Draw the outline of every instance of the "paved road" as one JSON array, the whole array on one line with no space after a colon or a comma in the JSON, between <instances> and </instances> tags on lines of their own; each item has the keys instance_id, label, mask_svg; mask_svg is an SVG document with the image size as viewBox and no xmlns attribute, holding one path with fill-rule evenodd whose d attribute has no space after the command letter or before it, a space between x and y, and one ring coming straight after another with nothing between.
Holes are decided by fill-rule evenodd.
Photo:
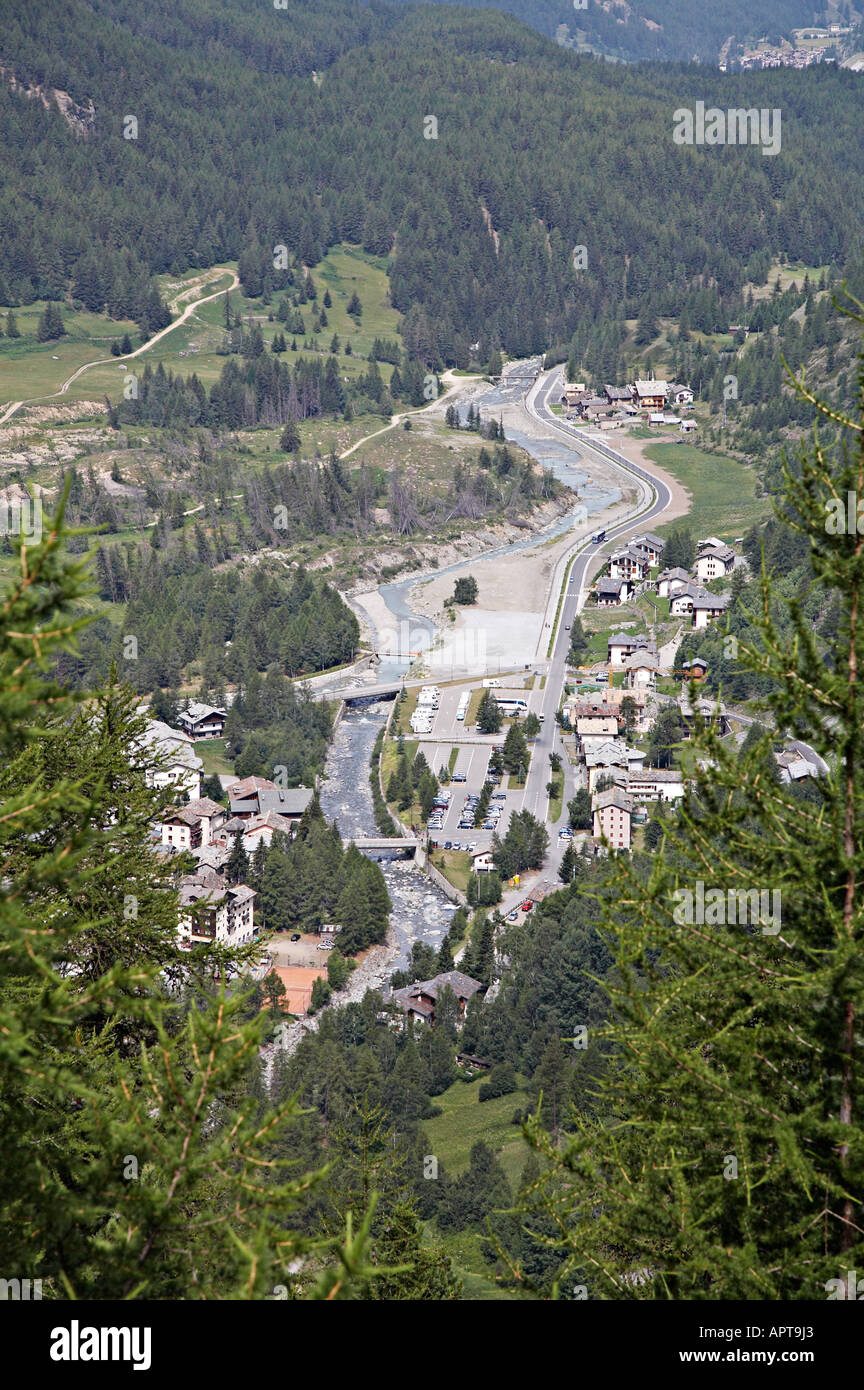
<instances>
[{"instance_id":1,"label":"paved road","mask_svg":"<svg viewBox=\"0 0 864 1390\"><path fill-rule=\"evenodd\" d=\"M549 754L558 751L565 769L565 803L574 793L576 785L555 719L563 686L570 639L569 626L585 604L588 583L607 555L621 540L645 530L664 513L672 501L670 490L661 480L605 445L588 443L575 428L550 411L550 402L559 400L563 382L563 369L558 367L540 375L526 395L526 409L546 429L573 448L583 465L599 459L616 467L631 480L635 477L642 485L636 509L627 518L606 529L606 541L596 546L588 539L576 540L570 554L575 553L552 652L546 667L546 684L533 708L544 713L544 724L534 746L522 805L541 820L547 821L549 802L546 785L550 777ZM555 879L564 847L556 835L564 821L550 827L550 847L543 876ZM558 601L558 570L544 623L553 624ZM552 626L545 626L541 637L544 657ZM508 909L518 895L507 895L501 909Z\"/></svg>"}]
</instances>

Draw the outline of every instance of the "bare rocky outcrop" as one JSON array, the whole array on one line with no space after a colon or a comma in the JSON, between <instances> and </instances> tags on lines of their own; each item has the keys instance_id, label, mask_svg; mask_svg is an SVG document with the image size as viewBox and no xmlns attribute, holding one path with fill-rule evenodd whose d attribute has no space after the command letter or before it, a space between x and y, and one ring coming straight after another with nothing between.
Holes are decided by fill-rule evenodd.
<instances>
[{"instance_id":1,"label":"bare rocky outcrop","mask_svg":"<svg viewBox=\"0 0 864 1390\"><path fill-rule=\"evenodd\" d=\"M68 92L43 84L29 83L18 78L10 66L0 63L0 76L5 79L13 91L21 91L29 99L39 99L47 110L54 106L60 113L66 122L77 134L86 137L95 130L96 116L95 106L91 98L87 98L82 102L75 101Z\"/></svg>"}]
</instances>

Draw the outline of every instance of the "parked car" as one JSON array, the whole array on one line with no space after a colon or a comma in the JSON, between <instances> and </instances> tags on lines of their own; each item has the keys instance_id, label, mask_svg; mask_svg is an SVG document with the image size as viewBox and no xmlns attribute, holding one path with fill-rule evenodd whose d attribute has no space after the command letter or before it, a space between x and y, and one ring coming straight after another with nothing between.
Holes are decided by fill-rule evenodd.
<instances>
[{"instance_id":1,"label":"parked car","mask_svg":"<svg viewBox=\"0 0 864 1390\"><path fill-rule=\"evenodd\" d=\"M533 900L527 898L520 906L522 912L530 912L534 905Z\"/></svg>"},{"instance_id":2,"label":"parked car","mask_svg":"<svg viewBox=\"0 0 864 1390\"><path fill-rule=\"evenodd\" d=\"M444 850L450 850L452 847L452 841L446 840L444 846Z\"/></svg>"},{"instance_id":3,"label":"parked car","mask_svg":"<svg viewBox=\"0 0 864 1390\"><path fill-rule=\"evenodd\" d=\"M494 793L491 799L494 801L506 801L506 793Z\"/></svg>"},{"instance_id":4,"label":"parked car","mask_svg":"<svg viewBox=\"0 0 864 1390\"><path fill-rule=\"evenodd\" d=\"M482 827L485 830L494 830L496 827L496 822L489 820L483 822Z\"/></svg>"},{"instance_id":5,"label":"parked car","mask_svg":"<svg viewBox=\"0 0 864 1390\"><path fill-rule=\"evenodd\" d=\"M290 940L293 942L299 941L301 938L301 933L295 932L291 934Z\"/></svg>"},{"instance_id":6,"label":"parked car","mask_svg":"<svg viewBox=\"0 0 864 1390\"><path fill-rule=\"evenodd\" d=\"M452 781L456 782L463 783L467 781L467 775L464 773L452 773Z\"/></svg>"},{"instance_id":7,"label":"parked car","mask_svg":"<svg viewBox=\"0 0 864 1390\"><path fill-rule=\"evenodd\" d=\"M462 846L461 847L461 842L457 841L453 841L452 846L453 850L461 850Z\"/></svg>"},{"instance_id":8,"label":"parked car","mask_svg":"<svg viewBox=\"0 0 864 1390\"><path fill-rule=\"evenodd\" d=\"M559 833L558 838L564 840L564 839L569 840L573 838L571 829L563 828Z\"/></svg>"},{"instance_id":9,"label":"parked car","mask_svg":"<svg viewBox=\"0 0 864 1390\"><path fill-rule=\"evenodd\" d=\"M507 920L512 922L517 920L518 916L518 911L513 909L507 916Z\"/></svg>"}]
</instances>

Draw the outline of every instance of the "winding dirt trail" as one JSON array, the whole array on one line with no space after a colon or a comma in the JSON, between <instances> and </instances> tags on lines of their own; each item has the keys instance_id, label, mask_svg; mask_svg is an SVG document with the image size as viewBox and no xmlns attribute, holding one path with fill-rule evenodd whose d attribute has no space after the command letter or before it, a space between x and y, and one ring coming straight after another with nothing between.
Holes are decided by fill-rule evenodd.
<instances>
[{"instance_id":1,"label":"winding dirt trail","mask_svg":"<svg viewBox=\"0 0 864 1390\"><path fill-rule=\"evenodd\" d=\"M122 356L99 359L83 364L65 381L58 391L51 394L8 403L0 417L0 426L6 423L23 405L39 403L58 398L67 392L70 386L88 370L99 365L115 364L136 358L150 350L166 336L184 323L200 306L237 288L239 284L238 276L228 267L216 267L199 283L203 286L230 273L233 282L218 291L191 301L172 322L135 350ZM170 302L170 308L175 310L193 287L188 286Z\"/></svg>"}]
</instances>

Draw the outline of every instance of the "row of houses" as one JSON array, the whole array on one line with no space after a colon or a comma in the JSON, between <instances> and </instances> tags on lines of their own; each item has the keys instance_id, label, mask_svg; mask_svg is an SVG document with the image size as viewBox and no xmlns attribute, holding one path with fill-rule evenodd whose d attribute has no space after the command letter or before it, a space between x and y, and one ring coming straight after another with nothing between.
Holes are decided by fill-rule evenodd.
<instances>
[{"instance_id":1,"label":"row of houses","mask_svg":"<svg viewBox=\"0 0 864 1390\"><path fill-rule=\"evenodd\" d=\"M684 384L651 379L638 379L631 384L621 387L605 384L601 391L591 392L584 383L575 383L564 387L560 400L567 412L586 418L620 415L635 416L645 412L663 411L668 406L684 409L693 408L694 394L691 388Z\"/></svg>"},{"instance_id":2,"label":"row of houses","mask_svg":"<svg viewBox=\"0 0 864 1390\"><path fill-rule=\"evenodd\" d=\"M693 629L703 628L723 614L728 606L728 597L709 593L705 586L715 580L728 576L734 568L738 557L733 549L715 537L710 537L701 543L690 573L680 566L662 570L652 582L651 571L661 562L664 544L662 539L650 534L635 538L626 545L612 552L609 559L609 574L599 579L593 587L594 598L598 606L606 607L617 606L627 602L643 587L654 582L659 596L670 600L670 615L674 617L690 616Z\"/></svg>"},{"instance_id":3,"label":"row of houses","mask_svg":"<svg viewBox=\"0 0 864 1390\"><path fill-rule=\"evenodd\" d=\"M181 912L178 928L182 947L191 948L196 942L211 941L235 945L253 940L259 932L255 920L255 891L245 884L229 885L224 874L237 834L249 858L263 841L268 848L277 830L290 836L315 793L309 788L284 789L265 778L249 777L228 785L229 809L210 798L197 795L179 807L167 808L155 829L164 853L190 853L196 861L196 870L180 879L181 907L199 906L198 915Z\"/></svg>"}]
</instances>

